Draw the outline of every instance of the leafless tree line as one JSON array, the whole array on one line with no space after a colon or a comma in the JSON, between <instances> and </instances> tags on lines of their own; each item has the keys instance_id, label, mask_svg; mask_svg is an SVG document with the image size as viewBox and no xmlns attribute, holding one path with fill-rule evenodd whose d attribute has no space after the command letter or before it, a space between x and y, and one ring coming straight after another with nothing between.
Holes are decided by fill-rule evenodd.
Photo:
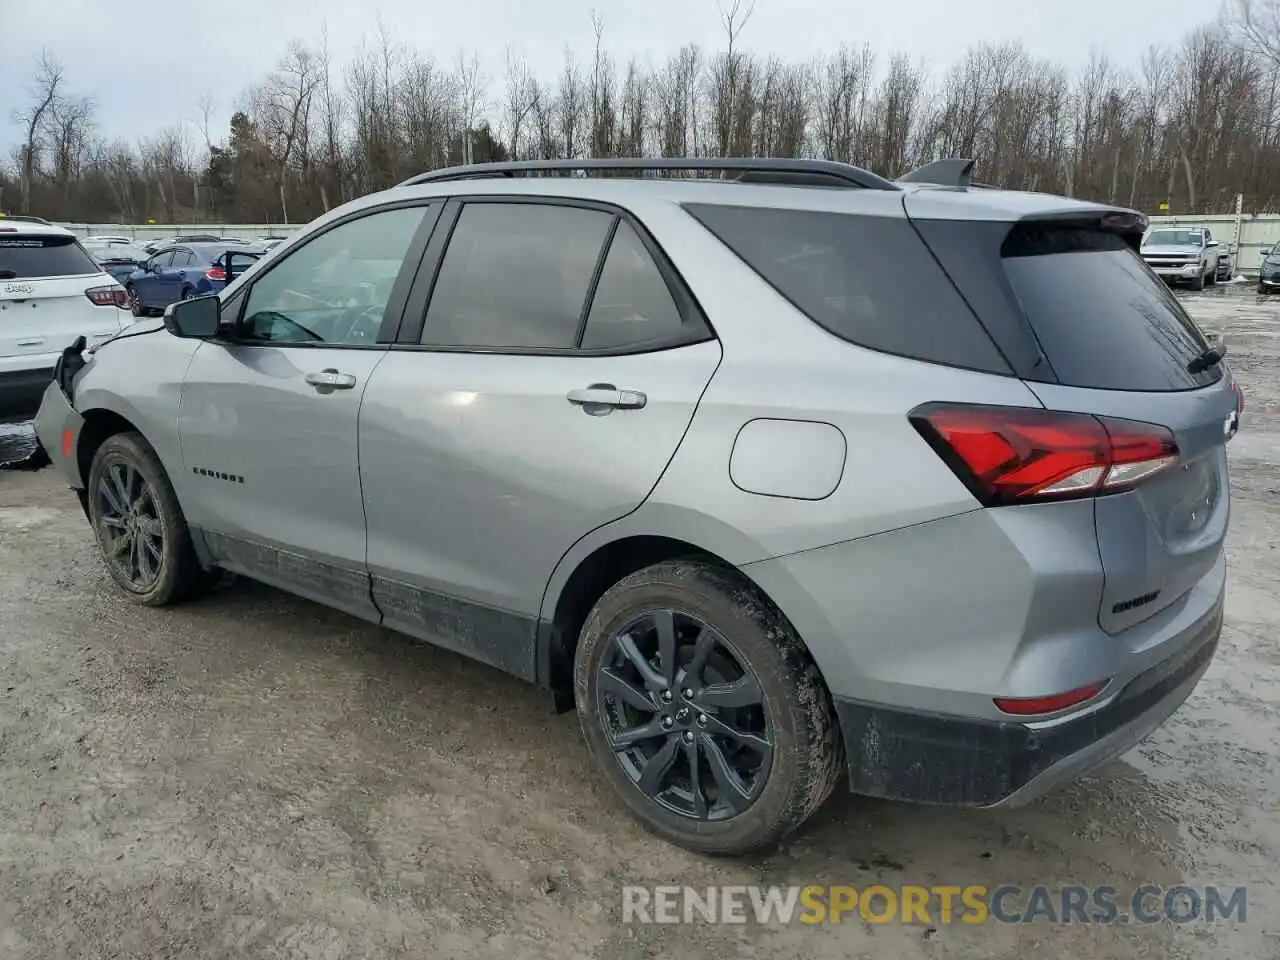
<instances>
[{"instance_id":1,"label":"leafless tree line","mask_svg":"<svg viewBox=\"0 0 1280 960\"><path fill-rule=\"evenodd\" d=\"M885 55L852 44L808 62L788 62L743 47L753 10L749 0L731 0L721 8L726 44L718 52L687 45L655 65L616 62L608 50L607 23L594 16L595 43L585 54L568 50L556 75L539 75L511 48L499 77L486 75L475 53L440 62L399 44L381 26L351 62L335 64L325 41L291 44L274 69L241 98L225 137L209 129L217 106L206 97L198 106L202 123L174 125L135 145L107 138L96 126L93 101L73 94L67 72L48 54L36 63L28 107L15 115L25 140L0 174L0 208L74 220L297 222L421 171L446 165L507 159L727 155L824 157L849 162L892 176L940 156L974 157L979 179L995 185L1093 198L1155 212L1165 203L1174 214L1231 210L1238 193L1252 213L1280 209L1280 0L1231 0L1222 20L1195 30L1175 49L1152 48L1137 64L1120 64L1098 53L1078 72L1033 57L1017 43L976 45L946 72L934 77L906 54Z\"/></svg>"}]
</instances>

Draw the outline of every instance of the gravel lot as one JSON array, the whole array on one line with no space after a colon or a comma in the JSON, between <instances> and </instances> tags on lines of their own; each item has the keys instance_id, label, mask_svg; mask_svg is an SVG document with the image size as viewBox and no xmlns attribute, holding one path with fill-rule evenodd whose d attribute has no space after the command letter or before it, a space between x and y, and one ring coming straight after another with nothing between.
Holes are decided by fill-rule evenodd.
<instances>
[{"instance_id":1,"label":"gravel lot","mask_svg":"<svg viewBox=\"0 0 1280 960\"><path fill-rule=\"evenodd\" d=\"M654 840L631 822L590 767L572 715L555 716L543 695L484 667L258 585L238 582L199 603L163 612L124 602L106 578L76 503L51 472L0 473L0 958L195 957L236 958L544 957L817 958L1027 958L1047 949L1062 958L1280 958L1280 763L1280 553L1280 305L1235 286L1187 298L1205 327L1224 333L1248 399L1242 432L1232 444L1234 504L1226 627L1218 658L1189 703L1149 740L1100 774L1020 811L992 812L927 809L837 796L787 848L753 862L702 860ZM1239 925L1077 926L872 926L854 920L821 928L747 925L622 926L622 884L849 883L886 884L1176 884L1249 884L1247 921Z\"/></svg>"}]
</instances>

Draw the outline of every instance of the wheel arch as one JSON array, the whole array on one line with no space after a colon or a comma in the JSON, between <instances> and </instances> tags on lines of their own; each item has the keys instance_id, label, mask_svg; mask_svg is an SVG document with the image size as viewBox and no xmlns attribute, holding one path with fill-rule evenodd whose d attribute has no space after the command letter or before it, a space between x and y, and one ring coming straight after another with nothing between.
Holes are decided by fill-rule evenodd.
<instances>
[{"instance_id":1,"label":"wheel arch","mask_svg":"<svg viewBox=\"0 0 1280 960\"><path fill-rule=\"evenodd\" d=\"M77 442L76 453L77 468L82 485L87 485L89 472L94 456L103 443L111 436L125 432L136 432L145 437L133 419L114 409L102 406L80 411L83 422Z\"/></svg>"},{"instance_id":2,"label":"wheel arch","mask_svg":"<svg viewBox=\"0 0 1280 960\"><path fill-rule=\"evenodd\" d=\"M778 602L741 566L768 556L752 539L724 523L694 511L674 510L666 511L641 511L592 532L573 546L555 568L544 594L538 626L537 649L538 682L552 691L558 708L564 712L573 708L573 660L582 627L595 603L615 583L639 569L673 559L697 559L725 568L750 583L791 626L822 675L822 667Z\"/></svg>"}]
</instances>

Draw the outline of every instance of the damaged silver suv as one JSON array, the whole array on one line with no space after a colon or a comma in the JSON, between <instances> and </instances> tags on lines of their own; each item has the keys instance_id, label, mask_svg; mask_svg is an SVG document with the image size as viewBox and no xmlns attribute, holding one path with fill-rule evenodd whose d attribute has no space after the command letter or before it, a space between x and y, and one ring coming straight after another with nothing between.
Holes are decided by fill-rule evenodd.
<instances>
[{"instance_id":1,"label":"damaged silver suv","mask_svg":"<svg viewBox=\"0 0 1280 960\"><path fill-rule=\"evenodd\" d=\"M193 596L217 569L234 571L486 662L551 690L560 709L577 709L590 756L630 810L660 835L701 852L736 853L767 845L800 825L842 780L861 795L978 806L1020 803L1125 751L1176 710L1211 662L1221 626L1229 504L1226 452L1242 403L1225 363L1137 253L1146 220L1134 212L1060 197L976 188L967 161L940 161L895 181L843 164L800 160L670 159L506 164L436 171L328 212L215 296L184 301L95 349L66 351L36 421L41 442L82 503L112 577L136 601L159 607Z\"/></svg>"}]
</instances>

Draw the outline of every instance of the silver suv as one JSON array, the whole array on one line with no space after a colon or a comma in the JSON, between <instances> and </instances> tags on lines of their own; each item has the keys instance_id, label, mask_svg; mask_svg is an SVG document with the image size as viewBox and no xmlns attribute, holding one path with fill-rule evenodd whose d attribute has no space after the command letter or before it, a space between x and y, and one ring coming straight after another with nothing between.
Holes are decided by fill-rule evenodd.
<instances>
[{"instance_id":1,"label":"silver suv","mask_svg":"<svg viewBox=\"0 0 1280 960\"><path fill-rule=\"evenodd\" d=\"M706 853L743 853L798 827L843 778L860 795L975 806L1020 803L1125 751L1184 701L1212 658L1221 628L1228 501L1226 448L1242 403L1222 358L1137 253L1145 218L1104 205L971 186L968 161L942 161L893 182L848 165L810 161L726 159L504 164L433 172L329 212L216 296L180 302L91 352L66 351L38 416L39 438L81 500L115 582L138 602L159 607L194 595L221 569L245 575L494 665L550 690L559 709L577 708L589 753L631 811L666 839Z\"/></svg>"}]
</instances>

